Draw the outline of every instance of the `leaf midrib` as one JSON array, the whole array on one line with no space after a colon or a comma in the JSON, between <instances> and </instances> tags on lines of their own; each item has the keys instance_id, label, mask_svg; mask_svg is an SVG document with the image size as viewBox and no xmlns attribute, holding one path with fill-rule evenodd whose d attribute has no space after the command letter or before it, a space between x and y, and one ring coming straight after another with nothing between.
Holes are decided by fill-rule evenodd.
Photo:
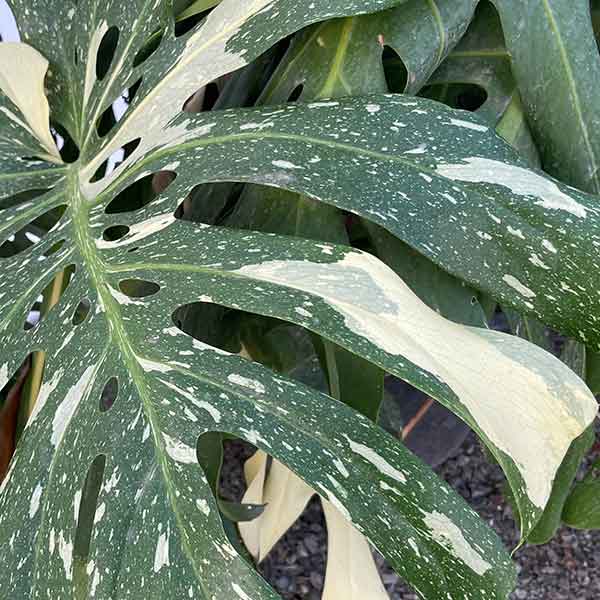
<instances>
[{"instance_id":1,"label":"leaf midrib","mask_svg":"<svg viewBox=\"0 0 600 600\"><path fill-rule=\"evenodd\" d=\"M79 253L103 308L109 327L110 340L117 348L125 367L137 389L142 408L152 431L155 448L156 462L161 468L163 480L168 492L168 499L179 531L185 531L183 520L176 506L175 494L171 492L172 488L168 464L158 417L155 410L145 381L146 377L127 334L120 308L118 303L109 290L109 284L106 277L106 270L96 248L90 228L89 216L91 205L80 191L78 166L75 162L68 172L67 185L67 192L72 201L69 206L73 227L73 242ZM193 559L193 554L185 535L180 535L181 544L194 571L196 579L208 597L211 597L205 587L202 575Z\"/></svg>"}]
</instances>

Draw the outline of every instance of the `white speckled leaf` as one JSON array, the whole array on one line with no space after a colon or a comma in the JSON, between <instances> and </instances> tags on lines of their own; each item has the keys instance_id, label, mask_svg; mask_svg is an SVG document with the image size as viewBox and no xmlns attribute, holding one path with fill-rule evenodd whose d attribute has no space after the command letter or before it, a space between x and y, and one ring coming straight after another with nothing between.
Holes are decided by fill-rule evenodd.
<instances>
[{"instance_id":1,"label":"white speckled leaf","mask_svg":"<svg viewBox=\"0 0 600 600\"><path fill-rule=\"evenodd\" d=\"M275 108L193 115L180 111L187 97L207 82L244 64L288 33L320 19L389 7L393 1L224 0L194 31L177 38L169 28L154 55L133 68L133 57L168 12L168 2L29 2L13 0L27 40L50 60L50 115L67 128L82 151L79 160L66 166L27 160L32 151L1 145L1 242L53 208L65 207L57 225L38 244L0 261L1 386L32 350L46 352L44 378L35 409L0 493L1 588L11 598L125 597L276 598L275 594L228 542L209 484L197 465L196 441L203 432L224 431L246 439L273 455L338 506L424 598L506 598L515 573L498 539L463 502L395 440L339 402L242 359L199 343L174 326L172 315L182 304L199 300L277 317L306 327L424 389L467 420L496 454L511 480L526 530L534 525L548 496L551 479L569 443L593 418L597 406L582 383L556 360L521 340L453 325L425 307L389 269L368 255L342 247L194 224L175 219L174 212L194 184L206 181L250 181L290 189L355 212L381 224L451 270L512 303L593 335L592 310L580 319L580 278L583 259L590 260L597 218L588 198L522 167L512 152L478 121L426 101L384 96ZM105 211L116 195L146 173L175 170L176 182L145 208L124 214ZM31 304L58 272L73 267L74 273L59 303L31 331L22 328ZM95 124L103 109L143 74L143 81L124 119L106 137L99 137ZM111 27L120 29L115 55L102 81L96 81L96 50ZM139 138L139 145L112 175L93 177L112 151ZM157 289L142 298L123 283L128 278L153 282ZM100 402L110 379L118 379L118 397L110 408ZM516 411L529 435L516 437L505 425ZM468 262L447 250L471 243ZM112 242L105 230L118 224L128 233ZM91 306L82 323L73 317L83 299ZM12 195L27 190L47 190L31 201ZM526 259L544 248L544 269ZM47 29L65 31L59 46ZM575 249L558 238L569 235L579 244ZM443 160L438 148L454 141ZM421 555L404 542L417 539Z\"/></svg>"}]
</instances>

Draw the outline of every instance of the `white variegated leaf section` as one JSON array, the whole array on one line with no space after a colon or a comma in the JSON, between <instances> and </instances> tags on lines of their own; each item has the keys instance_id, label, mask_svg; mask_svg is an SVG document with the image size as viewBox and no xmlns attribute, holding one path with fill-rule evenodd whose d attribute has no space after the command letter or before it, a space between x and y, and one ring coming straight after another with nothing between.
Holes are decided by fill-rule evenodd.
<instances>
[{"instance_id":1,"label":"white variegated leaf section","mask_svg":"<svg viewBox=\"0 0 600 600\"><path fill-rule=\"evenodd\" d=\"M0 47L0 88L12 102L21 111L21 116L17 115L5 107L1 109L9 118L31 133L48 153L46 157L54 162L62 162L49 128L49 107L44 88L44 82L49 62L36 50L27 44L15 42L1 42Z\"/></svg>"},{"instance_id":2,"label":"white variegated leaf section","mask_svg":"<svg viewBox=\"0 0 600 600\"><path fill-rule=\"evenodd\" d=\"M583 432L595 418L598 409L596 400L580 378L552 355L521 339L498 332L468 327L448 321L425 305L393 271L376 258L365 253L351 252L337 263L314 263L306 261L274 261L241 267L238 272L246 276L308 292L322 298L345 318L345 326L390 354L404 357L450 387L464 407L467 418L484 433L494 446L514 461L524 481L527 494L535 506L544 508L550 495L553 480L571 442ZM387 305L384 310L373 308Z\"/></svg>"}]
</instances>

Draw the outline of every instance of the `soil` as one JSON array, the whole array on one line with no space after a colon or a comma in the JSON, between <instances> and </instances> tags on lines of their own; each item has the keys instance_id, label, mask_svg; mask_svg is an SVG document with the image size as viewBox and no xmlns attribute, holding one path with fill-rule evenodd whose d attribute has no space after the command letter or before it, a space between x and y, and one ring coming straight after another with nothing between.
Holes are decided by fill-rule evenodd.
<instances>
[{"instance_id":1,"label":"soil","mask_svg":"<svg viewBox=\"0 0 600 600\"><path fill-rule=\"evenodd\" d=\"M600 532L578 531L563 527L551 542L542 546L527 546L514 556L519 576L518 585L510 600L590 600L600 598ZM300 518L274 548L268 557L260 566L260 571L285 600L320 600L324 579L327 539L326 527L318 500L313 499ZM498 466L489 464L476 437L471 432L456 453L436 470L481 516L500 536L508 548L514 548L518 540L518 533L509 507L502 497L503 475ZM243 462L253 451L251 446L238 442L228 442L226 449L226 468L224 472L224 484L230 499L240 499L245 487L241 467ZM416 596L385 563L381 556L376 556L384 584L392 600L417 600Z\"/></svg>"}]
</instances>

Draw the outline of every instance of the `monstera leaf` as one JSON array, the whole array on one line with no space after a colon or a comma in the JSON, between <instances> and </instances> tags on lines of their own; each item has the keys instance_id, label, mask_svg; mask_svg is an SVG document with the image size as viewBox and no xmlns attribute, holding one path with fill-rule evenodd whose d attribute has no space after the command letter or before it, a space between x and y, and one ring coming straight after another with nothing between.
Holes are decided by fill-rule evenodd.
<instances>
[{"instance_id":1,"label":"monstera leaf","mask_svg":"<svg viewBox=\"0 0 600 600\"><path fill-rule=\"evenodd\" d=\"M552 356L521 339L451 323L424 305L390 269L370 255L348 247L186 222L174 215L194 184L223 181L254 182L302 193L374 221L465 280L597 344L597 280L580 274L594 261L599 219L590 198L531 170L479 120L428 101L393 95L255 109L196 114L181 111L187 100L207 83L243 66L286 35L322 19L390 7L395 2L336 0L224 0L189 34L174 36L170 2L52 1L42 3L13 0L25 44L0 45L0 144L1 242L46 214L57 222L39 242L0 261L1 386L31 352L45 352L45 372L36 404L0 492L1 589L7 597L191 598L277 598L228 540L209 481L199 467L196 446L200 435L221 430L246 439L287 465L369 539L421 596L428 598L506 598L515 573L498 539L456 495L396 441L344 404L265 368L189 337L174 322L172 314L184 304L201 300L293 322L411 382L455 411L477 431L508 474L519 509L524 536L534 526L550 496L552 480L569 446L594 419L597 404L580 379ZM122 191L158 172L161 192L147 206L126 212L113 210ZM23 327L29 308L58 275L69 282L58 301L32 330ZM67 132L80 153L75 161L64 163L49 131L49 119ZM106 133L101 116L125 89L134 97L122 120ZM111 173L106 161L121 149L127 158Z\"/></svg>"},{"instance_id":2,"label":"monstera leaf","mask_svg":"<svg viewBox=\"0 0 600 600\"><path fill-rule=\"evenodd\" d=\"M600 193L599 143L598 99L594 83L600 76L600 58L594 35L589 2L573 4L567 0L543 1L493 0L501 18L508 48L513 59L513 68L542 158L545 169L552 174L589 192ZM560 82L556 93L548 95L543 91L551 80Z\"/></svg>"}]
</instances>

